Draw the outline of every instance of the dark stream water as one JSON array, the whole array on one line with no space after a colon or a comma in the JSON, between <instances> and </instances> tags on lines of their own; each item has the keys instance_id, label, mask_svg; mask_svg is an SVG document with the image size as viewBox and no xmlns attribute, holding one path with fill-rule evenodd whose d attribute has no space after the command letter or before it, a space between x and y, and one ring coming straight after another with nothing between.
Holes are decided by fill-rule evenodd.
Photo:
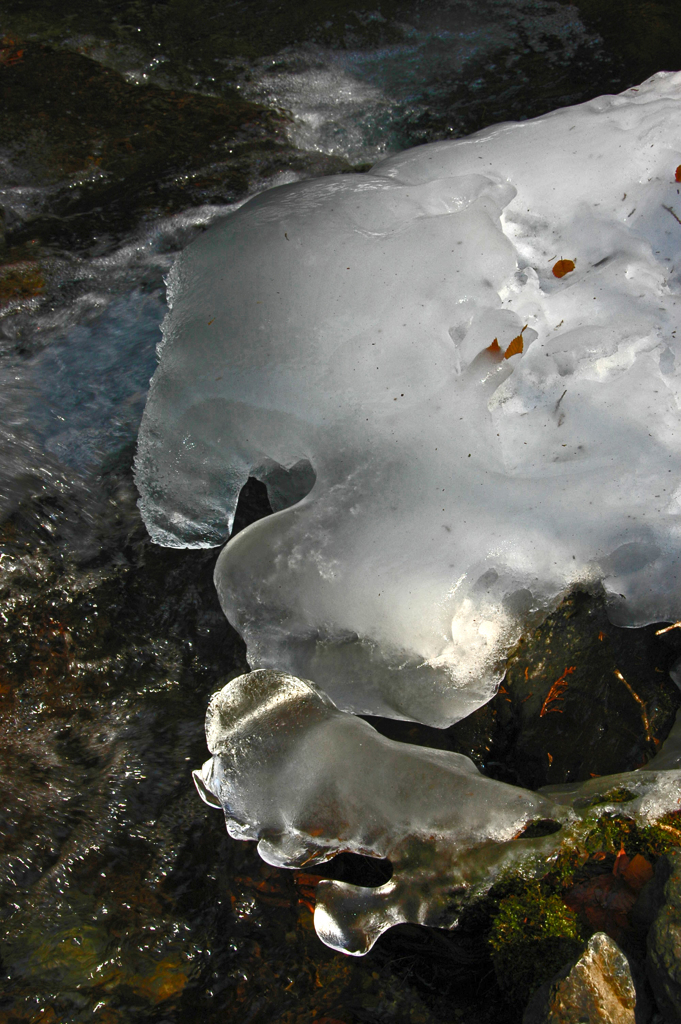
<instances>
[{"instance_id":1,"label":"dark stream water","mask_svg":"<svg viewBox=\"0 0 681 1024\"><path fill-rule=\"evenodd\" d=\"M674 2L584 0L576 6L550 0L423 2L153 0L6 0L0 7L0 382L0 543L0 666L0 949L2 960L1 1022L221 1021L350 1024L355 1021L482 1022L514 1018L495 987L489 957L476 938L401 927L383 938L368 957L356 961L322 947L312 929L310 879L264 866L250 844L229 841L221 818L198 801L189 773L205 759L203 719L209 693L247 668L243 644L220 613L211 580L216 552L172 552L151 545L138 515L130 466L164 306L163 276L178 251L215 219L263 187L311 175L364 169L384 154L434 139L459 136L500 120L524 118L632 85L655 71L681 67L681 16ZM241 496L236 529L268 512L265 489L252 481Z\"/></svg>"}]
</instances>

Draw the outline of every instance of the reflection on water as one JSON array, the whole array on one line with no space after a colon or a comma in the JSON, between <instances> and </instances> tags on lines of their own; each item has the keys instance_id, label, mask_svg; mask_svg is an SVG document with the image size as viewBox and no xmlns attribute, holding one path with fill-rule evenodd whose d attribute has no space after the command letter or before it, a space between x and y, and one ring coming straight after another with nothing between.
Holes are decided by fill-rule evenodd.
<instances>
[{"instance_id":1,"label":"reflection on water","mask_svg":"<svg viewBox=\"0 0 681 1024\"><path fill-rule=\"evenodd\" d=\"M571 6L550 2L374 3L226 4L219 0L161 3L8 0L0 24L0 69L8 98L0 112L0 370L1 436L0 763L4 796L0 813L0 894L4 983L0 1020L17 1021L239 1021L492 1021L500 1018L488 953L479 940L399 928L359 964L320 946L310 924L315 879L277 871L260 863L250 845L228 841L221 819L197 801L188 768L204 759L203 715L209 693L246 668L243 645L220 613L211 580L215 553L165 551L150 545L139 519L129 466L164 307L163 277L175 254L212 221L265 185L365 165L387 150L471 131L500 119L528 116L628 84L617 60ZM242 526L270 510L262 486L252 481L242 499L236 524Z\"/></svg>"}]
</instances>

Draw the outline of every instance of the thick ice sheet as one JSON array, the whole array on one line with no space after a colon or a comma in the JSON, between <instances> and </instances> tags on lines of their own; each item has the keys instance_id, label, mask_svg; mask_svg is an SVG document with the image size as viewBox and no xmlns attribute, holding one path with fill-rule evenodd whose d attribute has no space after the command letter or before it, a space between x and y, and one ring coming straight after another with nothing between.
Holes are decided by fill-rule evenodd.
<instances>
[{"instance_id":1,"label":"thick ice sheet","mask_svg":"<svg viewBox=\"0 0 681 1024\"><path fill-rule=\"evenodd\" d=\"M527 122L500 125L463 140L420 147L380 163L368 174L330 177L277 188L256 197L189 247L172 268L163 346L140 433L137 475L144 518L155 541L174 546L211 546L226 540L240 487L250 473L272 480L274 465L312 469L317 480L306 498L242 532L219 557L216 581L223 609L247 641L250 665L276 668L316 680L342 709L411 718L442 727L464 716L492 696L505 655L525 627L576 583L604 582L616 622L629 625L680 617L681 401L680 281L681 197L674 173L681 162L681 74L662 73L637 88ZM558 279L551 270L559 259L574 260L574 271ZM502 355L522 331L523 351L506 359Z\"/></svg>"}]
</instances>

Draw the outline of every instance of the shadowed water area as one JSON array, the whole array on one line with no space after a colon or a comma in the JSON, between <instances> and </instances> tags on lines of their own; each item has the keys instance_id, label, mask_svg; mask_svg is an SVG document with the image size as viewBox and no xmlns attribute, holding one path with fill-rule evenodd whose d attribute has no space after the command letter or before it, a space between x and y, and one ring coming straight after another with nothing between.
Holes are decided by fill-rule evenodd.
<instances>
[{"instance_id":1,"label":"shadowed water area","mask_svg":"<svg viewBox=\"0 0 681 1024\"><path fill-rule=\"evenodd\" d=\"M247 668L244 644L221 613L211 578L218 551L172 551L151 545L138 513L130 466L165 307L164 278L176 253L215 220L260 189L309 176L366 169L380 157L420 143L464 135L502 120L521 119L634 85L656 71L681 68L681 15L673 2L422 2L148 2L7 0L0 10L0 543L0 777L1 1022L210 1022L330 1024L521 1020L492 966L487 910L451 933L402 925L383 937L367 957L356 961L321 945L311 925L316 876L273 869L258 859L254 845L228 839L222 817L198 801L189 770L205 760L204 714L210 694ZM374 724L393 738L464 752L494 778L531 787L639 768L656 751L671 726L681 695L668 673L681 653L681 631L623 630L609 625L600 593L577 593L519 643L497 698L470 718L446 731L375 719ZM342 855L326 869L336 878L376 885L389 878L390 865ZM271 511L265 485L250 479L239 501L234 533ZM561 714L541 714L560 680Z\"/></svg>"}]
</instances>

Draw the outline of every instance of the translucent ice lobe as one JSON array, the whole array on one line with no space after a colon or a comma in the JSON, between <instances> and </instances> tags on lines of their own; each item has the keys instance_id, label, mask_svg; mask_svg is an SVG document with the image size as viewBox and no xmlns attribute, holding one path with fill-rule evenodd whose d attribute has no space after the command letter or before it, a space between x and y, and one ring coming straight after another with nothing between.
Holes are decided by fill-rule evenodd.
<instances>
[{"instance_id":1,"label":"translucent ice lobe","mask_svg":"<svg viewBox=\"0 0 681 1024\"><path fill-rule=\"evenodd\" d=\"M200 794L209 802L222 804L231 836L257 840L261 857L276 866L297 867L327 860L342 850L390 859L395 872L391 882L375 891L334 884L321 890L315 922L325 941L349 952L364 953L383 930L402 919L432 924L445 923L453 889L484 883L498 858L500 847L515 837L532 817L571 816L546 797L484 778L466 756L393 742L381 736L362 719L340 712L314 684L283 674L262 669L232 681L212 698L207 717L207 735L212 757L195 776Z\"/></svg>"},{"instance_id":2,"label":"translucent ice lobe","mask_svg":"<svg viewBox=\"0 0 681 1024\"><path fill-rule=\"evenodd\" d=\"M233 680L211 698L205 729L212 757L194 775L198 790L209 805L223 807L229 833L235 838L256 840L261 858L278 867L302 867L325 861L342 851L390 859L394 872L389 882L373 889L327 880L318 885L314 924L324 943L349 953L364 954L387 928L406 921L441 927L453 926L464 903L490 886L500 872L513 869L542 874L571 829L573 837L582 827L578 816L599 803L604 813L616 809L607 796L619 787L628 789L627 814L641 821L654 820L679 805L679 724L675 726L661 754L644 769L534 793L485 778L464 755L388 741L363 720L339 711L315 684L277 671L259 670ZM526 824L535 819L553 820L557 832L539 839L521 838Z\"/></svg>"},{"instance_id":3,"label":"translucent ice lobe","mask_svg":"<svg viewBox=\"0 0 681 1024\"><path fill-rule=\"evenodd\" d=\"M153 539L171 545L218 545L227 534L239 490L249 473L303 465L313 487L303 500L242 532L221 554L215 578L223 608L247 641L250 663L316 679L342 709L406 717L444 727L490 698L506 654L526 624L573 584L603 581L622 625L680 616L681 417L680 273L681 205L674 171L681 162L681 75L661 74L639 88L528 122L498 126L467 139L421 147L385 161L368 174L339 176L273 189L248 203L184 252L172 271L164 343L140 434L137 470L142 509Z\"/></svg>"}]
</instances>

